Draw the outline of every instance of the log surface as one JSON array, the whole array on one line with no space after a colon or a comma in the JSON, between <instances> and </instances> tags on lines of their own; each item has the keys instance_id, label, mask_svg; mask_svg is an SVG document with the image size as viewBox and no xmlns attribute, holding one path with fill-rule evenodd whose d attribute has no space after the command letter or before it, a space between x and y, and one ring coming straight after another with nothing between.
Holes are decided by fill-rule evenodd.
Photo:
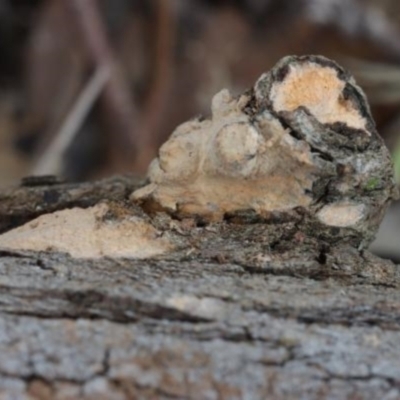
<instances>
[{"instance_id":1,"label":"log surface","mask_svg":"<svg viewBox=\"0 0 400 400\"><path fill-rule=\"evenodd\" d=\"M66 185L51 181L26 180L23 187L0 193L0 247L0 399L308 399L400 399L400 268L365 251L373 238L387 206L397 193L389 153L376 131L365 96L348 73L332 61L316 56L287 57L259 79L253 89L235 98L226 89L213 97L211 119L189 121L177 128L162 148L149 170L147 186L127 177L92 183Z\"/></svg>"},{"instance_id":2,"label":"log surface","mask_svg":"<svg viewBox=\"0 0 400 400\"><path fill-rule=\"evenodd\" d=\"M203 253L183 256L179 251L163 259L141 260L115 259L79 260L59 253L41 252L0 252L0 398L9 399L289 399L400 399L400 270L393 264L365 252L360 253L349 247L333 248L323 253L303 255L291 249L290 257L279 262L254 265L241 262L240 249L234 249L235 256L230 258L226 249L219 255L217 242L212 255ZM14 200L26 222L38 216L31 204L23 201L33 189L20 187L15 193ZM75 191L84 191L89 205L98 202L98 183L74 186ZM119 187L119 193L128 193L134 181L117 179L108 181L111 187ZM35 187L36 197L44 196L51 187ZM283 234L275 245L275 252L286 251L286 244L279 248L279 241L286 243ZM0 201L0 211L13 202L4 195ZM59 189L68 193L70 186L59 185ZM66 206L55 202L56 210Z\"/></svg>"}]
</instances>

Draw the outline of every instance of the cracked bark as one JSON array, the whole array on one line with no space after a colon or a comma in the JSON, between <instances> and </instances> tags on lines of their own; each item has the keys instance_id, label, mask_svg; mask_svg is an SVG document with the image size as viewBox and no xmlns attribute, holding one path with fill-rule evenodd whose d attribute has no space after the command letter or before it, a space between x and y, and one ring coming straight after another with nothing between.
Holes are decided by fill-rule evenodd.
<instances>
[{"instance_id":1,"label":"cracked bark","mask_svg":"<svg viewBox=\"0 0 400 400\"><path fill-rule=\"evenodd\" d=\"M256 257L263 244L253 242L254 254L236 244L244 239L231 220L197 228L190 240L202 237L207 244L191 252L177 251L169 255L149 260L112 259L80 260L61 253L4 251L0 255L0 394L4 397L11 394L20 399L83 399L183 398L194 399L233 398L316 399L327 398L400 399L400 272L393 263L344 245L321 248L317 240L309 240L301 251L293 249L293 232L290 223L267 223L267 236L274 237L273 261L261 261ZM38 215L32 202L24 202L34 194L41 199L53 186L16 188L14 200L26 222ZM123 201L136 183L126 178L107 180L107 186L119 189L107 195L114 201ZM74 185L74 193L85 193L85 205L99 202L99 183ZM66 195L71 192L71 185L58 184L57 189ZM215 240L225 228L231 237L222 242ZM52 210L69 206L63 199L61 204L52 205ZM11 200L3 195L0 210ZM160 223L170 226L173 220Z\"/></svg>"},{"instance_id":2,"label":"cracked bark","mask_svg":"<svg viewBox=\"0 0 400 400\"><path fill-rule=\"evenodd\" d=\"M178 127L152 164L147 183L118 177L97 183L68 185L31 181L22 187L4 192L0 197L1 234L0 271L0 397L28 399L173 399L400 399L400 269L395 265L372 255L365 249L372 239L388 202L396 195L390 158L374 127L364 96L349 75L333 62L320 57L286 57L269 73L262 76L251 91L235 99L225 90L214 96L211 119L191 121Z\"/></svg>"}]
</instances>

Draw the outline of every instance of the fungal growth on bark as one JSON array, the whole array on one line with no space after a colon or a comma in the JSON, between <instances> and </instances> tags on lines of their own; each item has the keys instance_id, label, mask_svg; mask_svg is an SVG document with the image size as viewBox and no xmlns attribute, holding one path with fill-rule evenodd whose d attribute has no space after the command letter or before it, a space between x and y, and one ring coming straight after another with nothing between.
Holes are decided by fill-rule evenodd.
<instances>
[{"instance_id":1,"label":"fungal growth on bark","mask_svg":"<svg viewBox=\"0 0 400 400\"><path fill-rule=\"evenodd\" d=\"M388 151L376 130L365 96L349 74L332 61L319 56L285 57L269 72L261 76L252 89L237 98L224 89L213 98L211 118L193 120L180 125L160 149L158 158L150 165L147 185L134 191L130 203L106 204L84 209L76 208L49 213L0 236L0 248L63 251L77 257L105 257L151 258L183 251L184 258L189 253L208 258L225 253L236 261L253 259L260 262L289 260L304 254L320 253L326 246L347 245L361 249L366 247L374 237L389 202L396 194L393 167ZM271 249L288 242L287 250L299 245L296 254L272 254Z\"/></svg>"},{"instance_id":2,"label":"fungal growth on bark","mask_svg":"<svg viewBox=\"0 0 400 400\"><path fill-rule=\"evenodd\" d=\"M160 234L143 215L130 213L122 207L112 204L99 203L95 206L83 209L77 207L43 215L24 225L16 228L0 236L0 247L10 249L21 249L41 251L65 252L76 258L99 258L104 257L144 259L154 257L170 251L173 247L166 236L160 238Z\"/></svg>"},{"instance_id":3,"label":"fungal growth on bark","mask_svg":"<svg viewBox=\"0 0 400 400\"><path fill-rule=\"evenodd\" d=\"M159 151L159 155L149 167L149 185L134 192L132 198L148 211L163 210L177 217L196 215L208 221L217 221L239 212L253 212L266 220L283 218L300 213L311 234L322 235L327 239L350 238L353 245L364 246L370 243L382 218L388 202L396 194L392 163L388 151L376 130L365 95L349 74L334 62L319 56L285 57L269 72L262 75L251 90L235 98L226 89L214 96L211 119L190 121L179 126Z\"/></svg>"}]
</instances>

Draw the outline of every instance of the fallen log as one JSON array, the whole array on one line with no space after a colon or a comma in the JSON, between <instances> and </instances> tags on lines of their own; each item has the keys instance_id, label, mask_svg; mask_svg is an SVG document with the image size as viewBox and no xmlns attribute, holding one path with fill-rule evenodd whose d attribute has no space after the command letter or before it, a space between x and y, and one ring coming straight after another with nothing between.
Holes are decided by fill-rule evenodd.
<instances>
[{"instance_id":1,"label":"fallen log","mask_svg":"<svg viewBox=\"0 0 400 400\"><path fill-rule=\"evenodd\" d=\"M148 181L140 185L127 178L71 186L57 184L58 198L40 214L35 206L50 189L49 185L17 188L0 197L0 215L8 216L17 208L20 219L9 218L0 239L0 395L24 399L134 399L138 398L237 399L400 398L400 274L398 266L372 255L366 249L374 236L387 205L396 195L392 165L387 151L374 126L365 97L349 75L336 64L320 56L286 57L270 72L262 76L252 90L236 98L224 90L214 98L211 119L191 121L177 128L150 167Z\"/></svg>"}]
</instances>

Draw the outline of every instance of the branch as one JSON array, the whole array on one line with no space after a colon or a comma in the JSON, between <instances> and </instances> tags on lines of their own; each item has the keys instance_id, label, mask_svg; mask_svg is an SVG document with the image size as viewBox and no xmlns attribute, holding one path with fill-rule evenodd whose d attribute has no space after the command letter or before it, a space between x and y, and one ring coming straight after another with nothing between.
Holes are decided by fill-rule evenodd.
<instances>
[{"instance_id":1,"label":"branch","mask_svg":"<svg viewBox=\"0 0 400 400\"><path fill-rule=\"evenodd\" d=\"M85 119L107 83L110 76L110 71L103 68L96 71L83 90L70 112L67 116L61 128L55 136L52 141L43 154L39 156L39 159L33 169L31 175L61 175L62 162L62 158L65 152L68 148L76 135Z\"/></svg>"},{"instance_id":2,"label":"branch","mask_svg":"<svg viewBox=\"0 0 400 400\"><path fill-rule=\"evenodd\" d=\"M86 45L87 51L94 65L98 68L107 68L112 72L109 80L105 87L101 100L108 118L113 125L113 134L110 138L116 158L122 160L122 165L126 167L132 163L134 149L139 151L141 138L139 136L137 125L137 113L129 89L129 85L125 80L117 64L106 34L106 30L103 23L95 0L71 0L68 3L73 11L76 19L81 30L83 40Z\"/></svg>"}]
</instances>

